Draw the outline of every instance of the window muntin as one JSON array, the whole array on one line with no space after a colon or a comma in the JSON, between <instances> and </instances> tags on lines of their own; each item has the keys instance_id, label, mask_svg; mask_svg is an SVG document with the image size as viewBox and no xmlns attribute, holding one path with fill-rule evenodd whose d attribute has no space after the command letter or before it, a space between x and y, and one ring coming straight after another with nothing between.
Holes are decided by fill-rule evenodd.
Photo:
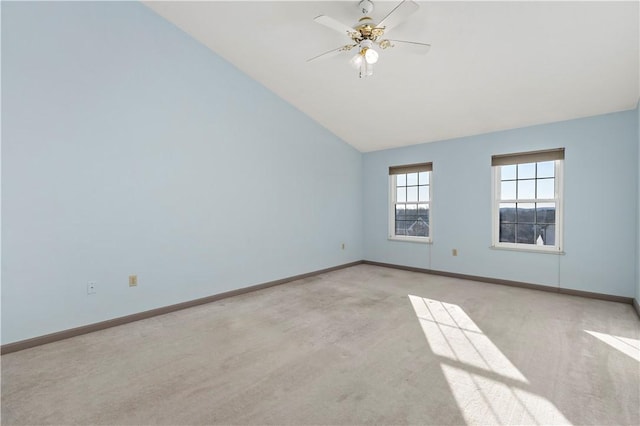
<instances>
[{"instance_id":1,"label":"window muntin","mask_svg":"<svg viewBox=\"0 0 640 426\"><path fill-rule=\"evenodd\" d=\"M561 251L561 184L564 149L532 153L516 154L509 155L510 158L494 157L492 161L494 172L494 230L493 245L497 247L521 248L545 251Z\"/></svg>"},{"instance_id":2,"label":"window muntin","mask_svg":"<svg viewBox=\"0 0 640 426\"><path fill-rule=\"evenodd\" d=\"M428 242L431 238L431 219L430 215L431 199L431 162L417 165L390 167L389 171L390 177L390 201L389 224L389 238L394 239Z\"/></svg>"}]
</instances>

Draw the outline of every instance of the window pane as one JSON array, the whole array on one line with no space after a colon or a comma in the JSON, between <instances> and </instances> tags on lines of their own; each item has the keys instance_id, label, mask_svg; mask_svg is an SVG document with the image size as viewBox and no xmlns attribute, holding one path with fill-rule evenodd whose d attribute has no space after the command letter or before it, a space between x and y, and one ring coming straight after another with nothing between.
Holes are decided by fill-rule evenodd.
<instances>
[{"instance_id":1,"label":"window pane","mask_svg":"<svg viewBox=\"0 0 640 426\"><path fill-rule=\"evenodd\" d=\"M410 173L406 175L407 177L407 185L418 185L418 173Z\"/></svg>"},{"instance_id":2,"label":"window pane","mask_svg":"<svg viewBox=\"0 0 640 426\"><path fill-rule=\"evenodd\" d=\"M535 246L555 246L558 242L556 232L557 226L556 215L559 214L556 190L556 185L561 183L556 175L556 168L563 166L561 161L542 161L513 165L499 166L499 171L495 176L500 179L493 184L501 184L496 190L497 194L498 211L493 214L498 214L498 229L497 242L512 243ZM541 200L549 200L545 202L537 202Z\"/></svg>"},{"instance_id":3,"label":"window pane","mask_svg":"<svg viewBox=\"0 0 640 426\"><path fill-rule=\"evenodd\" d=\"M536 203L536 216L538 224L555 224L555 203Z\"/></svg>"},{"instance_id":4,"label":"window pane","mask_svg":"<svg viewBox=\"0 0 640 426\"><path fill-rule=\"evenodd\" d=\"M555 225L536 225L536 243L537 245L540 237L542 245L552 246L555 245Z\"/></svg>"},{"instance_id":5,"label":"window pane","mask_svg":"<svg viewBox=\"0 0 640 426\"><path fill-rule=\"evenodd\" d=\"M417 236L426 237L429 235L429 226L427 221L420 217L418 219L408 224L407 229L407 235L413 236Z\"/></svg>"},{"instance_id":6,"label":"window pane","mask_svg":"<svg viewBox=\"0 0 640 426\"><path fill-rule=\"evenodd\" d=\"M556 225L538 225L543 228L544 232L543 237L544 245L548 245L553 246L556 244L555 241L555 237Z\"/></svg>"},{"instance_id":7,"label":"window pane","mask_svg":"<svg viewBox=\"0 0 640 426\"><path fill-rule=\"evenodd\" d=\"M426 201L430 201L429 198L429 186L420 186L418 187L419 193L419 199L418 201L422 202Z\"/></svg>"},{"instance_id":8,"label":"window pane","mask_svg":"<svg viewBox=\"0 0 640 426\"><path fill-rule=\"evenodd\" d=\"M535 223L535 203L517 203L517 223Z\"/></svg>"},{"instance_id":9,"label":"window pane","mask_svg":"<svg viewBox=\"0 0 640 426\"><path fill-rule=\"evenodd\" d=\"M407 201L410 202L417 202L418 200L418 187L414 186L412 187L407 187Z\"/></svg>"},{"instance_id":10,"label":"window pane","mask_svg":"<svg viewBox=\"0 0 640 426\"><path fill-rule=\"evenodd\" d=\"M519 243L530 244L534 244L536 239L535 230L535 224L524 224L518 223L516 226L516 242Z\"/></svg>"},{"instance_id":11,"label":"window pane","mask_svg":"<svg viewBox=\"0 0 640 426\"><path fill-rule=\"evenodd\" d=\"M535 180L518 180L517 183L517 199L535 199Z\"/></svg>"},{"instance_id":12,"label":"window pane","mask_svg":"<svg viewBox=\"0 0 640 426\"><path fill-rule=\"evenodd\" d=\"M554 177L555 175L555 162L553 161L549 161L547 162L541 162L537 163L537 178Z\"/></svg>"},{"instance_id":13,"label":"window pane","mask_svg":"<svg viewBox=\"0 0 640 426\"><path fill-rule=\"evenodd\" d=\"M537 198L546 199L553 199L555 195L554 178L549 178L545 179L536 179L537 185Z\"/></svg>"},{"instance_id":14,"label":"window pane","mask_svg":"<svg viewBox=\"0 0 640 426\"><path fill-rule=\"evenodd\" d=\"M406 200L406 187L399 187L397 188L396 201L399 202L405 202Z\"/></svg>"},{"instance_id":15,"label":"window pane","mask_svg":"<svg viewBox=\"0 0 640 426\"><path fill-rule=\"evenodd\" d=\"M420 173L419 174L418 181L419 185L424 185L429 184L429 172L422 172Z\"/></svg>"},{"instance_id":16,"label":"window pane","mask_svg":"<svg viewBox=\"0 0 640 426\"><path fill-rule=\"evenodd\" d=\"M504 166L501 166L501 180L515 180L516 178L516 165L508 165Z\"/></svg>"},{"instance_id":17,"label":"window pane","mask_svg":"<svg viewBox=\"0 0 640 426\"><path fill-rule=\"evenodd\" d=\"M409 236L428 237L430 234L429 219L430 207L430 188L429 184L430 178L430 172L420 172L395 175L392 180L395 184L395 203L392 205L393 211L391 220L395 221L392 225L394 235L399 236Z\"/></svg>"},{"instance_id":18,"label":"window pane","mask_svg":"<svg viewBox=\"0 0 640 426\"><path fill-rule=\"evenodd\" d=\"M395 234L398 235L406 235L406 222L404 221L396 221L396 230Z\"/></svg>"},{"instance_id":19,"label":"window pane","mask_svg":"<svg viewBox=\"0 0 640 426\"><path fill-rule=\"evenodd\" d=\"M502 242L506 242L515 243L515 224L500 224L500 230L499 241Z\"/></svg>"},{"instance_id":20,"label":"window pane","mask_svg":"<svg viewBox=\"0 0 640 426\"><path fill-rule=\"evenodd\" d=\"M413 221L417 220L418 216L418 208L417 204L407 204L406 207L406 211L405 220L409 221Z\"/></svg>"},{"instance_id":21,"label":"window pane","mask_svg":"<svg viewBox=\"0 0 640 426\"><path fill-rule=\"evenodd\" d=\"M418 213L418 218L422 218L424 220L428 223L429 223L429 208L428 204L419 204L418 206L418 210L417 215Z\"/></svg>"},{"instance_id":22,"label":"window pane","mask_svg":"<svg viewBox=\"0 0 640 426\"><path fill-rule=\"evenodd\" d=\"M516 203L500 203L500 209L499 214L500 222L507 222L516 223Z\"/></svg>"},{"instance_id":23,"label":"window pane","mask_svg":"<svg viewBox=\"0 0 640 426\"><path fill-rule=\"evenodd\" d=\"M502 182L501 183L501 199L504 200L512 200L516 199L516 181L504 181Z\"/></svg>"},{"instance_id":24,"label":"window pane","mask_svg":"<svg viewBox=\"0 0 640 426\"><path fill-rule=\"evenodd\" d=\"M517 169L518 167L518 174L517 178L522 179L535 178L536 163L527 163L525 164L518 164Z\"/></svg>"}]
</instances>

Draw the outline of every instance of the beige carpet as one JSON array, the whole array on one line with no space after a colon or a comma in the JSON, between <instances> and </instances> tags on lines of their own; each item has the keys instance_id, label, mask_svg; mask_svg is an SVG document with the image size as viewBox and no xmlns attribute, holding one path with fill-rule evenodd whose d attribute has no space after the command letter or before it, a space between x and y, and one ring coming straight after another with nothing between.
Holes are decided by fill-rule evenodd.
<instances>
[{"instance_id":1,"label":"beige carpet","mask_svg":"<svg viewBox=\"0 0 640 426\"><path fill-rule=\"evenodd\" d=\"M2 424L448 424L640 424L640 321L629 305L414 273L366 265L346 269L190 309L2 356Z\"/></svg>"}]
</instances>

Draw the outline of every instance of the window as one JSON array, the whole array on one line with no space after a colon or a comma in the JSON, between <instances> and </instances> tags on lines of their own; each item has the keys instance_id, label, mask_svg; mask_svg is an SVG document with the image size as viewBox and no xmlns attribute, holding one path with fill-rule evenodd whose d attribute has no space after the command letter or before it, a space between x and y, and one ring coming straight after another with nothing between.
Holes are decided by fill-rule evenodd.
<instances>
[{"instance_id":1,"label":"window","mask_svg":"<svg viewBox=\"0 0 640 426\"><path fill-rule=\"evenodd\" d=\"M562 167L564 159L564 148L551 150L492 156L492 164L494 184L493 217L493 246L499 248L509 248L556 252L561 252L562 220Z\"/></svg>"},{"instance_id":2,"label":"window","mask_svg":"<svg viewBox=\"0 0 640 426\"><path fill-rule=\"evenodd\" d=\"M389 239L424 242L431 242L431 232L430 207L432 198L431 193L432 184L431 179L432 163L423 163L410 165L389 167L390 190L389 217Z\"/></svg>"}]
</instances>

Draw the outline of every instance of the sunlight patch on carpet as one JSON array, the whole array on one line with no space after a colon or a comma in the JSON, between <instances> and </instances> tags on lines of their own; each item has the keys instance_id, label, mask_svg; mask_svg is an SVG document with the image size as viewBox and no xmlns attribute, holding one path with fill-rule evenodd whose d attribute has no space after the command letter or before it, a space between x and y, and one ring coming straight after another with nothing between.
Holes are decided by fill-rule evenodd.
<instances>
[{"instance_id":1,"label":"sunlight patch on carpet","mask_svg":"<svg viewBox=\"0 0 640 426\"><path fill-rule=\"evenodd\" d=\"M528 380L464 311L460 306L413 295L407 295L419 321L430 348L434 355L441 360L440 366L458 406L467 423L473 424L571 424L552 402L530 390L531 386Z\"/></svg>"},{"instance_id":2,"label":"sunlight patch on carpet","mask_svg":"<svg viewBox=\"0 0 640 426\"><path fill-rule=\"evenodd\" d=\"M640 362L640 340L607 334L588 330L583 330L587 333L593 336L617 350L637 361Z\"/></svg>"}]
</instances>

